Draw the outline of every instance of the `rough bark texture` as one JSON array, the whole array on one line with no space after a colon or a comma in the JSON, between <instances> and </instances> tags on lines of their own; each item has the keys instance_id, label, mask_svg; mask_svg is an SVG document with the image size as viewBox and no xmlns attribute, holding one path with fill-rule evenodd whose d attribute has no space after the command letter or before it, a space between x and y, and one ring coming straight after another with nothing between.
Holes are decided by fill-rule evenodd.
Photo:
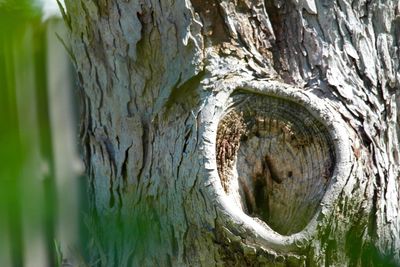
<instances>
[{"instance_id":1,"label":"rough bark texture","mask_svg":"<svg viewBox=\"0 0 400 267\"><path fill-rule=\"evenodd\" d=\"M216 265L237 266L387 266L400 264L399 169L399 123L398 114L400 77L399 68L400 4L396 1L339 0L335 1L296 0L288 1L235 0L95 1L66 1L68 14L64 17L71 32L72 52L82 90L82 139L85 146L85 158L90 179L91 228L93 236L92 258L103 266L212 266ZM243 109L238 92L247 102Z\"/></svg>"}]
</instances>

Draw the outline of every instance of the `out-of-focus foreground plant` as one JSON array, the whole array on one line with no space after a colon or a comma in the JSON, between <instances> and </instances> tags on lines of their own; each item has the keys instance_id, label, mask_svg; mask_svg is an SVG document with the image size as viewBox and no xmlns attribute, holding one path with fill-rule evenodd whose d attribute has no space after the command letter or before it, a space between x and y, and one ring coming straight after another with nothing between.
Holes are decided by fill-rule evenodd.
<instances>
[{"instance_id":1,"label":"out-of-focus foreground plant","mask_svg":"<svg viewBox=\"0 0 400 267\"><path fill-rule=\"evenodd\" d=\"M36 240L42 239L41 243L48 247L41 251L48 251L42 255L35 256L45 258L47 262L51 262L54 231L54 189L52 175L50 130L48 123L47 101L46 97L45 34L38 3L26 0L0 0L0 266L18 266L35 265L26 262L26 252L37 251Z\"/></svg>"}]
</instances>

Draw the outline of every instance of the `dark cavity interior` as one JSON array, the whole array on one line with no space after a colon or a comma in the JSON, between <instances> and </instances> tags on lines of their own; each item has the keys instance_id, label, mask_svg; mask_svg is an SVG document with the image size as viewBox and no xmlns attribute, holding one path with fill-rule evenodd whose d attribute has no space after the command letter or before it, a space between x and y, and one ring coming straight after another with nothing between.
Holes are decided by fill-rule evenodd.
<instances>
[{"instance_id":1,"label":"dark cavity interior","mask_svg":"<svg viewBox=\"0 0 400 267\"><path fill-rule=\"evenodd\" d=\"M294 102L274 97L259 95L239 94L233 98L234 104L219 123L217 137L217 163L219 175L225 192L234 199L248 215L259 218L265 222L274 230L283 235L288 235L301 231L313 217L326 190L333 170L335 156L332 142L326 127L314 117L302 106Z\"/></svg>"}]
</instances>

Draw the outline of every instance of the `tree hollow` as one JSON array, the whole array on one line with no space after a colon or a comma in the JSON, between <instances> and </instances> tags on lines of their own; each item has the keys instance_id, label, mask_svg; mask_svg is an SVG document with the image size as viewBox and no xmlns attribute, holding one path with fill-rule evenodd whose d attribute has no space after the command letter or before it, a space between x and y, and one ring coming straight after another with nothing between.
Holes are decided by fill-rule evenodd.
<instances>
[{"instance_id":1,"label":"tree hollow","mask_svg":"<svg viewBox=\"0 0 400 267\"><path fill-rule=\"evenodd\" d=\"M299 232L305 228L316 212L329 184L335 164L335 154L334 146L329 133L325 126L304 107L298 103L277 97L240 93L232 97L233 103L219 122L218 126L216 147L218 172L225 192L246 214L261 219L270 227L281 235L288 235Z\"/></svg>"}]
</instances>

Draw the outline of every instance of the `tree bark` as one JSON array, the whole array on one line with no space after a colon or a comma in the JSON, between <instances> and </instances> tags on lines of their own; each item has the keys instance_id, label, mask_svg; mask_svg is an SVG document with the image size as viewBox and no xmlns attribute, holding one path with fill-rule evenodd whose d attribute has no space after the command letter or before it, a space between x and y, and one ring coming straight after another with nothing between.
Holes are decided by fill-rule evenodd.
<instances>
[{"instance_id":1,"label":"tree bark","mask_svg":"<svg viewBox=\"0 0 400 267\"><path fill-rule=\"evenodd\" d=\"M400 265L399 168L399 68L400 4L396 1L316 1L312 0L274 1L249 0L105 1L69 1L64 19L70 30L71 51L81 87L82 115L81 137L85 148L85 160L89 176L91 213L88 220L92 238L91 259L102 266L394 266Z\"/></svg>"}]
</instances>

